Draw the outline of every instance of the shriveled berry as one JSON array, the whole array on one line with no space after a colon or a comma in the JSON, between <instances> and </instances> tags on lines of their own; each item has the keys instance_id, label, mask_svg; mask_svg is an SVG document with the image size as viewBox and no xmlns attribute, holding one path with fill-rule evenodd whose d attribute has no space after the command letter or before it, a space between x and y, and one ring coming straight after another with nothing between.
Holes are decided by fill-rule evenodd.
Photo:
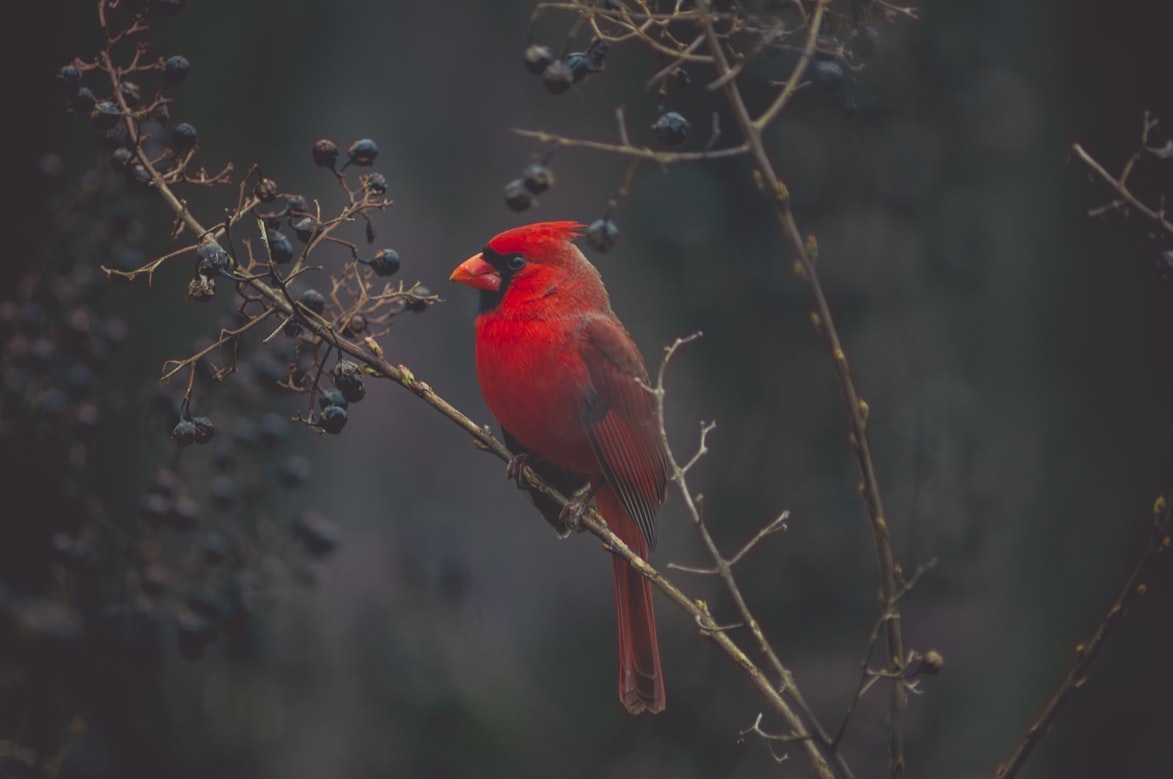
<instances>
[{"instance_id":1,"label":"shriveled berry","mask_svg":"<svg viewBox=\"0 0 1173 779\"><path fill-rule=\"evenodd\" d=\"M190 74L191 70L191 63L187 58L181 55L172 55L166 59L164 63L163 74L164 83L170 87L179 87L184 83Z\"/></svg>"},{"instance_id":2,"label":"shriveled berry","mask_svg":"<svg viewBox=\"0 0 1173 779\"><path fill-rule=\"evenodd\" d=\"M527 190L534 194L541 194L554 184L555 178L551 169L545 164L541 162L534 162L526 167L522 172L522 180Z\"/></svg>"},{"instance_id":3,"label":"shriveled berry","mask_svg":"<svg viewBox=\"0 0 1173 779\"><path fill-rule=\"evenodd\" d=\"M339 406L345 408L348 406L348 402L344 395L337 390L326 390L319 394L318 399L319 408L324 409L330 406Z\"/></svg>"},{"instance_id":4,"label":"shriveled berry","mask_svg":"<svg viewBox=\"0 0 1173 779\"><path fill-rule=\"evenodd\" d=\"M574 73L566 63L560 60L554 60L542 71L542 81L547 90L555 95L562 94L569 90L575 81Z\"/></svg>"},{"instance_id":5,"label":"shriveled berry","mask_svg":"<svg viewBox=\"0 0 1173 779\"><path fill-rule=\"evenodd\" d=\"M153 108L151 116L156 122L165 125L171 120L171 113L169 105L166 103L160 102Z\"/></svg>"},{"instance_id":6,"label":"shriveled berry","mask_svg":"<svg viewBox=\"0 0 1173 779\"><path fill-rule=\"evenodd\" d=\"M688 71L685 68L681 67L675 70L673 76L673 83L676 88L688 88L691 84L691 77Z\"/></svg>"},{"instance_id":7,"label":"shriveled berry","mask_svg":"<svg viewBox=\"0 0 1173 779\"><path fill-rule=\"evenodd\" d=\"M392 249L382 249L376 253L370 261L362 260L360 261L369 266L378 276L385 277L395 274L400 268L400 258L397 252Z\"/></svg>"},{"instance_id":8,"label":"shriveled berry","mask_svg":"<svg viewBox=\"0 0 1173 779\"><path fill-rule=\"evenodd\" d=\"M589 227L585 236L588 244L595 250L601 253L605 253L612 248L618 239L619 231L614 222L607 218L595 220Z\"/></svg>"},{"instance_id":9,"label":"shriveled berry","mask_svg":"<svg viewBox=\"0 0 1173 779\"><path fill-rule=\"evenodd\" d=\"M348 360L340 360L330 374L332 381L348 402L359 402L365 395L365 388L362 377L357 364Z\"/></svg>"},{"instance_id":10,"label":"shriveled berry","mask_svg":"<svg viewBox=\"0 0 1173 779\"><path fill-rule=\"evenodd\" d=\"M815 84L825 91L832 92L840 88L845 80L845 73L842 66L838 61L831 59L824 59L815 62L813 77Z\"/></svg>"},{"instance_id":11,"label":"shriveled berry","mask_svg":"<svg viewBox=\"0 0 1173 779\"><path fill-rule=\"evenodd\" d=\"M197 275L189 281L187 289L187 296L196 302L205 303L210 301L214 297L215 291L215 282L214 278L201 275Z\"/></svg>"},{"instance_id":12,"label":"shriveled berry","mask_svg":"<svg viewBox=\"0 0 1173 779\"><path fill-rule=\"evenodd\" d=\"M524 61L526 69L532 74L539 75L553 62L555 58L551 49L547 46L539 44L532 44L526 48L524 55Z\"/></svg>"},{"instance_id":13,"label":"shriveled berry","mask_svg":"<svg viewBox=\"0 0 1173 779\"><path fill-rule=\"evenodd\" d=\"M345 426L348 420L348 413L347 409L340 406L329 406L322 410L319 416L319 427L324 431L331 434L338 434Z\"/></svg>"},{"instance_id":14,"label":"shriveled berry","mask_svg":"<svg viewBox=\"0 0 1173 779\"><path fill-rule=\"evenodd\" d=\"M347 151L349 162L359 166L368 167L372 165L377 157L379 152L377 145L372 139L359 139L352 143Z\"/></svg>"},{"instance_id":15,"label":"shriveled berry","mask_svg":"<svg viewBox=\"0 0 1173 779\"><path fill-rule=\"evenodd\" d=\"M322 556L328 554L337 548L341 534L338 526L327 518L321 511L314 509L306 509L296 516L293 520L290 527L291 532L309 554L316 556Z\"/></svg>"},{"instance_id":16,"label":"shriveled berry","mask_svg":"<svg viewBox=\"0 0 1173 779\"><path fill-rule=\"evenodd\" d=\"M215 427L211 419L206 416L197 416L190 420L196 429L196 435L195 442L201 444L207 443L215 436Z\"/></svg>"},{"instance_id":17,"label":"shriveled berry","mask_svg":"<svg viewBox=\"0 0 1173 779\"><path fill-rule=\"evenodd\" d=\"M672 147L678 146L686 140L690 127L688 120L679 113L670 111L661 115L651 127L660 141L666 145Z\"/></svg>"},{"instance_id":18,"label":"shriveled berry","mask_svg":"<svg viewBox=\"0 0 1173 779\"><path fill-rule=\"evenodd\" d=\"M305 197L301 195L294 195L289 198L287 202L287 207L290 212L299 213L308 213L309 210L308 203Z\"/></svg>"},{"instance_id":19,"label":"shriveled berry","mask_svg":"<svg viewBox=\"0 0 1173 779\"><path fill-rule=\"evenodd\" d=\"M304 332L304 327L300 322L294 319L289 319L282 327L283 333L290 338L296 338Z\"/></svg>"},{"instance_id":20,"label":"shriveled berry","mask_svg":"<svg viewBox=\"0 0 1173 779\"><path fill-rule=\"evenodd\" d=\"M255 186L253 190L254 196L263 203L271 203L276 197L279 192L279 188L277 184L274 180L267 178L262 178Z\"/></svg>"},{"instance_id":21,"label":"shriveled berry","mask_svg":"<svg viewBox=\"0 0 1173 779\"><path fill-rule=\"evenodd\" d=\"M308 289L303 292L299 298L300 302L312 311L318 314L322 314L324 312L327 300L323 294L314 289Z\"/></svg>"},{"instance_id":22,"label":"shriveled berry","mask_svg":"<svg viewBox=\"0 0 1173 779\"><path fill-rule=\"evenodd\" d=\"M388 187L386 177L382 174L377 172L373 172L366 178L366 186L372 193L381 195L386 193Z\"/></svg>"},{"instance_id":23,"label":"shriveled berry","mask_svg":"<svg viewBox=\"0 0 1173 779\"><path fill-rule=\"evenodd\" d=\"M181 419L176 425L172 431L171 436L172 440L180 447L186 447L196 442L198 434L197 426L190 419Z\"/></svg>"},{"instance_id":24,"label":"shriveled berry","mask_svg":"<svg viewBox=\"0 0 1173 779\"><path fill-rule=\"evenodd\" d=\"M345 333L349 335L355 335L360 334L366 330L367 326L366 317L360 313L355 313L346 323L344 329Z\"/></svg>"},{"instance_id":25,"label":"shriveled berry","mask_svg":"<svg viewBox=\"0 0 1173 779\"><path fill-rule=\"evenodd\" d=\"M325 138L315 141L312 151L313 160L315 165L333 170L336 166L339 156L339 150L336 144L332 140Z\"/></svg>"},{"instance_id":26,"label":"shriveled berry","mask_svg":"<svg viewBox=\"0 0 1173 779\"><path fill-rule=\"evenodd\" d=\"M317 226L316 220L312 217L306 216L293 221L291 226L297 238L303 242L308 242L311 238Z\"/></svg>"},{"instance_id":27,"label":"shriveled berry","mask_svg":"<svg viewBox=\"0 0 1173 779\"><path fill-rule=\"evenodd\" d=\"M286 264L290 262L294 259L294 250L291 242L285 234L278 230L274 230L267 234L267 238L270 258L274 264Z\"/></svg>"},{"instance_id":28,"label":"shriveled berry","mask_svg":"<svg viewBox=\"0 0 1173 779\"><path fill-rule=\"evenodd\" d=\"M124 169L124 172L127 182L139 189L147 187L152 182L152 177L148 168L140 163L134 163Z\"/></svg>"},{"instance_id":29,"label":"shriveled berry","mask_svg":"<svg viewBox=\"0 0 1173 779\"><path fill-rule=\"evenodd\" d=\"M506 204L511 210L519 212L527 209L533 204L533 197L531 192L523 179L516 179L508 182L504 189L504 196Z\"/></svg>"},{"instance_id":30,"label":"shriveled berry","mask_svg":"<svg viewBox=\"0 0 1173 779\"><path fill-rule=\"evenodd\" d=\"M172 128L171 137L172 147L179 153L185 153L195 148L198 144L199 138L197 129L189 123L184 122L176 125Z\"/></svg>"},{"instance_id":31,"label":"shriveled berry","mask_svg":"<svg viewBox=\"0 0 1173 779\"><path fill-rule=\"evenodd\" d=\"M203 243L196 251L196 273L204 276L213 277L227 270L231 261L227 252L218 242Z\"/></svg>"},{"instance_id":32,"label":"shriveled berry","mask_svg":"<svg viewBox=\"0 0 1173 779\"><path fill-rule=\"evenodd\" d=\"M103 131L113 129L121 121L121 113L119 108L113 101L100 101L95 104L91 111L91 119L94 125L99 129Z\"/></svg>"}]
</instances>

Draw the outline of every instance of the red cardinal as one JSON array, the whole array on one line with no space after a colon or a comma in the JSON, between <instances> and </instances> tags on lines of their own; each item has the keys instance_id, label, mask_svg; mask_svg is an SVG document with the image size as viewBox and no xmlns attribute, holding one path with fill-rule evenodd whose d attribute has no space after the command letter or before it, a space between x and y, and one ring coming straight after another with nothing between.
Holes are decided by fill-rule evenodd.
<instances>
[{"instance_id":1,"label":"red cardinal","mask_svg":"<svg viewBox=\"0 0 1173 779\"><path fill-rule=\"evenodd\" d=\"M488 407L502 425L506 446L565 495L595 495L597 506L613 532L644 559L655 544L654 516L666 497L669 474L655 399L647 388L648 374L637 347L610 307L609 298L598 271L571 242L584 227L576 222L544 222L516 228L492 237L483 250L456 267L450 279L480 290L481 304L476 323L476 358L479 383ZM666 702L649 582L617 555L613 559L618 617L620 702L633 714L663 711ZM538 493L530 495L550 523L559 524L561 506Z\"/></svg>"}]
</instances>

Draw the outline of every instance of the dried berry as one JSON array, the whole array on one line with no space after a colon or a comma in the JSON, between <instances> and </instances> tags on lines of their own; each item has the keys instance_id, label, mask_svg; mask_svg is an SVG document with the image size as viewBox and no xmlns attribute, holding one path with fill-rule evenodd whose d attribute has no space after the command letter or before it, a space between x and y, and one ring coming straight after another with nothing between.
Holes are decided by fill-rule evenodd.
<instances>
[{"instance_id":1,"label":"dried berry","mask_svg":"<svg viewBox=\"0 0 1173 779\"><path fill-rule=\"evenodd\" d=\"M348 155L349 163L364 167L368 167L372 165L377 157L379 152L377 145L372 139L360 139L351 144L347 151Z\"/></svg>"},{"instance_id":2,"label":"dried berry","mask_svg":"<svg viewBox=\"0 0 1173 779\"><path fill-rule=\"evenodd\" d=\"M330 375L335 386L350 403L359 402L365 395L365 388L358 364L348 360L340 360Z\"/></svg>"},{"instance_id":3,"label":"dried berry","mask_svg":"<svg viewBox=\"0 0 1173 779\"><path fill-rule=\"evenodd\" d=\"M679 113L670 111L662 114L651 127L659 140L667 146L672 147L678 146L686 140L690 127L689 121Z\"/></svg>"},{"instance_id":4,"label":"dried berry","mask_svg":"<svg viewBox=\"0 0 1173 779\"><path fill-rule=\"evenodd\" d=\"M523 179L516 179L509 182L504 189L504 196L506 204L511 210L519 212L527 209L533 204L533 197L531 192Z\"/></svg>"},{"instance_id":5,"label":"dried berry","mask_svg":"<svg viewBox=\"0 0 1173 779\"><path fill-rule=\"evenodd\" d=\"M268 178L262 178L255 186L253 192L254 196L263 203L269 203L274 201L279 192L278 184L273 180Z\"/></svg>"},{"instance_id":6,"label":"dried berry","mask_svg":"<svg viewBox=\"0 0 1173 779\"><path fill-rule=\"evenodd\" d=\"M414 290L416 297L406 302L406 309L414 313L420 313L426 311L430 307L431 302L424 299L432 294L428 288L422 285L417 285Z\"/></svg>"},{"instance_id":7,"label":"dried berry","mask_svg":"<svg viewBox=\"0 0 1173 779\"><path fill-rule=\"evenodd\" d=\"M230 257L225 249L218 242L203 243L197 250L195 272L206 277L213 277L222 273L228 269L230 262Z\"/></svg>"},{"instance_id":8,"label":"dried berry","mask_svg":"<svg viewBox=\"0 0 1173 779\"><path fill-rule=\"evenodd\" d=\"M598 252L604 253L611 249L617 241L619 233L617 226L608 218L602 218L595 221L589 226L585 236L588 244Z\"/></svg>"},{"instance_id":9,"label":"dried berry","mask_svg":"<svg viewBox=\"0 0 1173 779\"><path fill-rule=\"evenodd\" d=\"M339 150L336 144L332 140L325 138L317 140L313 147L312 154L314 163L318 166L331 169L335 169L339 156Z\"/></svg>"},{"instance_id":10,"label":"dried berry","mask_svg":"<svg viewBox=\"0 0 1173 779\"><path fill-rule=\"evenodd\" d=\"M541 162L533 162L522 171L522 179L526 188L533 194L541 194L554 184L555 179L552 170L545 164Z\"/></svg>"},{"instance_id":11,"label":"dried berry","mask_svg":"<svg viewBox=\"0 0 1173 779\"><path fill-rule=\"evenodd\" d=\"M575 84L584 79L593 72L590 62L584 52L575 52L567 55L564 61L572 76L572 80Z\"/></svg>"},{"instance_id":12,"label":"dried berry","mask_svg":"<svg viewBox=\"0 0 1173 779\"><path fill-rule=\"evenodd\" d=\"M179 87L184 83L190 74L191 70L191 63L187 58L181 55L174 55L165 59L163 73L164 83L170 87Z\"/></svg>"},{"instance_id":13,"label":"dried berry","mask_svg":"<svg viewBox=\"0 0 1173 779\"><path fill-rule=\"evenodd\" d=\"M59 69L57 76L63 81L67 90L71 92L76 90L81 85L81 72L74 64L67 64Z\"/></svg>"},{"instance_id":14,"label":"dried berry","mask_svg":"<svg viewBox=\"0 0 1173 779\"><path fill-rule=\"evenodd\" d=\"M366 186L372 193L380 195L385 194L388 188L387 181L384 175L375 171L369 175L366 180Z\"/></svg>"}]
</instances>

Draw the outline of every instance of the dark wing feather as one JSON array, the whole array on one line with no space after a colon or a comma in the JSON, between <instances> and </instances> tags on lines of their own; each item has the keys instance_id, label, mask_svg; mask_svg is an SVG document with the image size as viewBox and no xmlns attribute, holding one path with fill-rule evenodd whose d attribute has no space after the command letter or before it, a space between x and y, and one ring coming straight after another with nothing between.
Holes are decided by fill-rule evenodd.
<instances>
[{"instance_id":1,"label":"dark wing feather","mask_svg":"<svg viewBox=\"0 0 1173 779\"><path fill-rule=\"evenodd\" d=\"M515 455L522 454L527 455L526 465L533 469L545 482L569 498L589 484L588 475L566 469L541 458L528 449L506 429L502 428L505 446ZM560 536L567 532L560 517L563 506L543 493L530 487L523 482L523 487L531 500L546 520Z\"/></svg>"},{"instance_id":2,"label":"dark wing feather","mask_svg":"<svg viewBox=\"0 0 1173 779\"><path fill-rule=\"evenodd\" d=\"M655 548L655 515L666 498L669 469L659 430L659 421L655 399L648 387L648 375L641 356L630 336L613 317L596 316L583 320L583 357L589 373L592 392L583 417L593 450L609 483L628 514L638 527L650 550Z\"/></svg>"}]
</instances>

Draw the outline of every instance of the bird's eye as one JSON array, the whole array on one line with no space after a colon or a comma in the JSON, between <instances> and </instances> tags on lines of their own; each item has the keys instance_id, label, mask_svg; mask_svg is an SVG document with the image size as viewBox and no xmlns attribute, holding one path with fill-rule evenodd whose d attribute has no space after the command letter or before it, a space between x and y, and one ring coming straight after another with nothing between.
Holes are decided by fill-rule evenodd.
<instances>
[{"instance_id":1,"label":"bird's eye","mask_svg":"<svg viewBox=\"0 0 1173 779\"><path fill-rule=\"evenodd\" d=\"M506 261L506 266L509 271L514 272L518 271L526 265L526 261L521 255L510 255Z\"/></svg>"}]
</instances>

